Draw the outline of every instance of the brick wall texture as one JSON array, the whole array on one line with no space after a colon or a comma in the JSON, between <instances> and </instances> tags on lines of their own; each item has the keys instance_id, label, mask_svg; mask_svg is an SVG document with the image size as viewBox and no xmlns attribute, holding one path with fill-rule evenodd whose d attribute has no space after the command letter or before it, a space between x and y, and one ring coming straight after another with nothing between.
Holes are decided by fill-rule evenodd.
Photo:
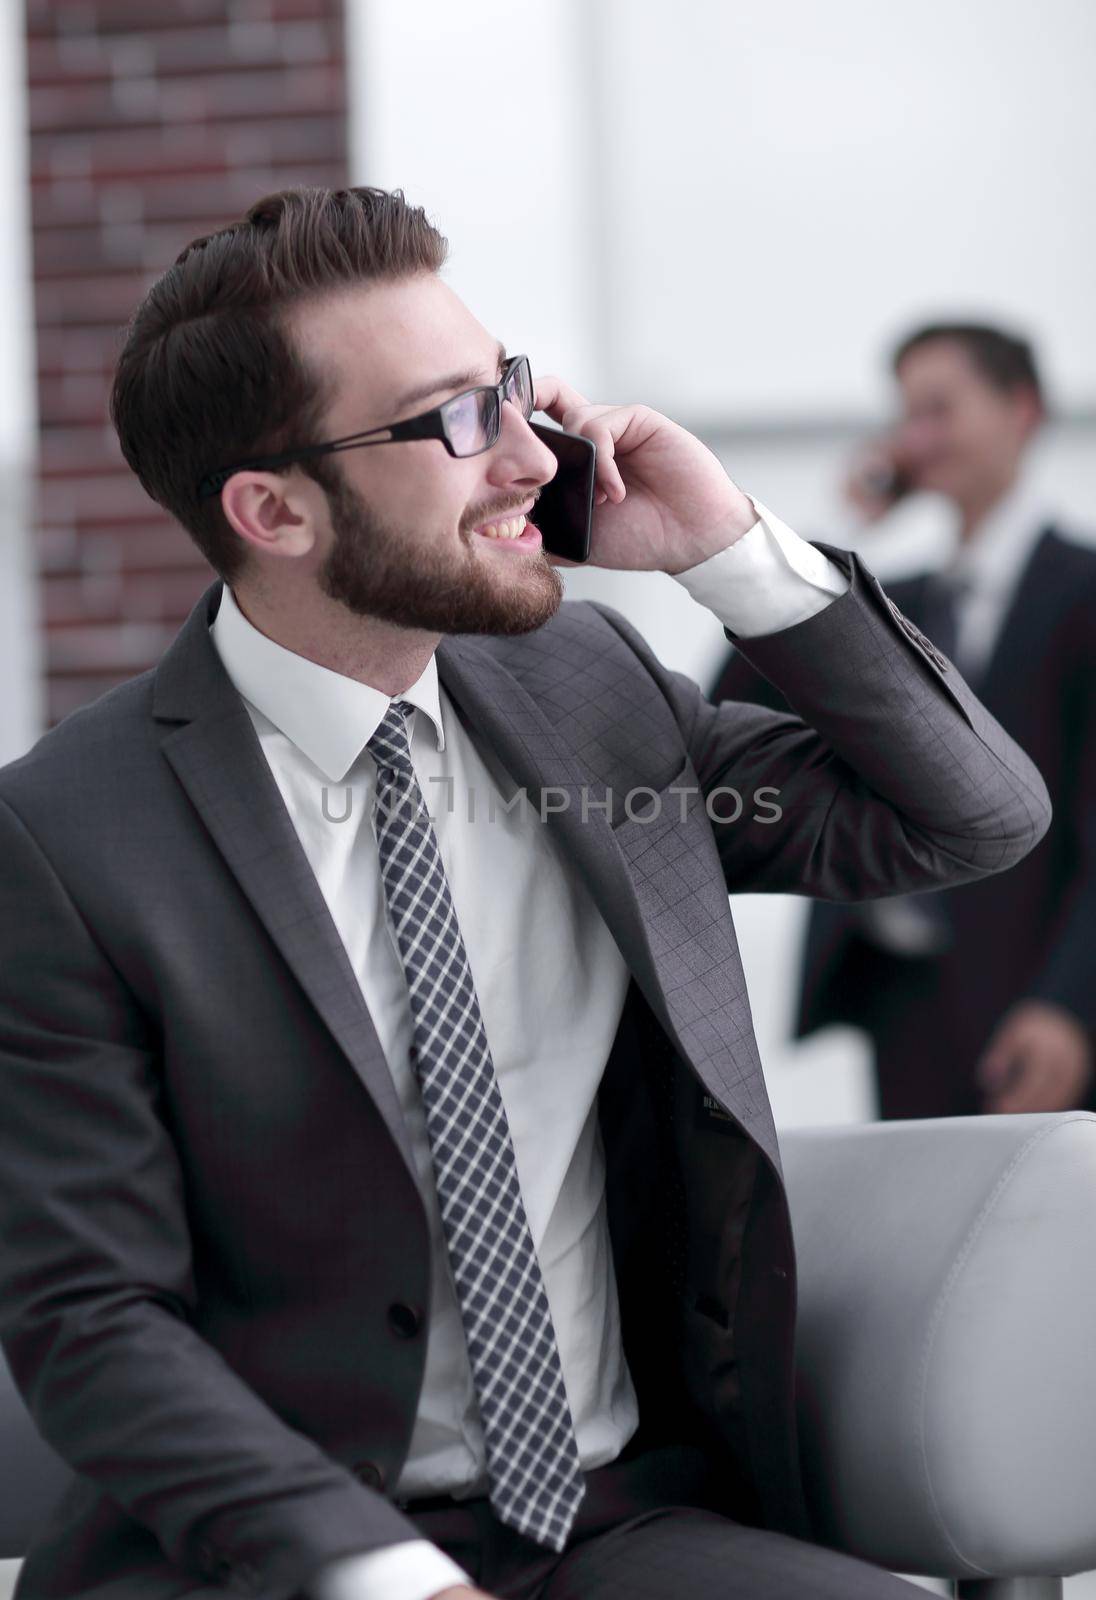
<instances>
[{"instance_id":1,"label":"brick wall texture","mask_svg":"<svg viewBox=\"0 0 1096 1600\"><path fill-rule=\"evenodd\" d=\"M184 531L148 498L124 462L106 411L111 377L127 321L149 285L191 240L231 221L263 193L290 186L347 183L346 94L342 0L26 0L39 423L38 554L48 724L158 660L213 574Z\"/></svg>"}]
</instances>

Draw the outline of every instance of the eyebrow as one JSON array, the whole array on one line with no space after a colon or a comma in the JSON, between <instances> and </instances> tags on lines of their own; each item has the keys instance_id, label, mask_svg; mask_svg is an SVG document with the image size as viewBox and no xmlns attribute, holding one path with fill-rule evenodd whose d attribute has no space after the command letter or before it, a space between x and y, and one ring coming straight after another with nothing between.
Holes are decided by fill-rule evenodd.
<instances>
[{"instance_id":1,"label":"eyebrow","mask_svg":"<svg viewBox=\"0 0 1096 1600\"><path fill-rule=\"evenodd\" d=\"M482 367L444 376L406 392L394 402L391 409L395 412L400 413L438 394L448 391L456 392L485 384ZM504 344L500 341L497 348L497 377L501 375L509 359Z\"/></svg>"}]
</instances>

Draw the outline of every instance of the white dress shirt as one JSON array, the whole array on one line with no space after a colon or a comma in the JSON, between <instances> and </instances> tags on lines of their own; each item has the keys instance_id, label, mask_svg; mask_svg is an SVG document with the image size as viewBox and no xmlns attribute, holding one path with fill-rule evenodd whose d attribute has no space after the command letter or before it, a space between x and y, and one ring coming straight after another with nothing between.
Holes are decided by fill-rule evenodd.
<instances>
[{"instance_id":1,"label":"white dress shirt","mask_svg":"<svg viewBox=\"0 0 1096 1600\"><path fill-rule=\"evenodd\" d=\"M522 1193L549 1300L582 1467L587 1471L615 1459L638 1426L637 1401L623 1350L604 1195L605 1166L597 1115L597 1093L622 1010L630 974L584 884L530 808L504 809L515 785L461 722L439 681L433 656L421 677L399 697L412 704L411 758L430 811L470 963L513 1143ZM484 1443L434 1183L425 1119L409 1055L413 1024L401 958L386 913L371 817L376 768L365 746L391 703L386 695L285 649L251 625L226 586L210 633L229 677L244 700L267 761L350 960L378 1034L406 1120L431 1233L432 1299L424 1378L409 1454L393 1492L400 1498L487 1493ZM847 579L831 562L755 502L760 519L735 545L678 576L684 587L740 636L773 632L806 619L848 589ZM422 1600L471 1579L435 1545L418 1539L330 1564L313 1582L318 1600Z\"/></svg>"},{"instance_id":2,"label":"white dress shirt","mask_svg":"<svg viewBox=\"0 0 1096 1600\"><path fill-rule=\"evenodd\" d=\"M956 661L963 673L977 675L988 664L1024 569L1041 535L1055 520L1046 497L1029 478L1021 476L1010 492L998 502L980 524L973 538L957 543L951 558L941 571L943 576L956 582Z\"/></svg>"}]
</instances>

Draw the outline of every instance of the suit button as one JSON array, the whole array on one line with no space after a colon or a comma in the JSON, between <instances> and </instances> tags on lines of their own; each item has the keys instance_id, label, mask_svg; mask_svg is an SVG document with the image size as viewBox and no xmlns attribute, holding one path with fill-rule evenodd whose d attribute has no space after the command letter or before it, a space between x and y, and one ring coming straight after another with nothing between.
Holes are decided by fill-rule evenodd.
<instances>
[{"instance_id":1,"label":"suit button","mask_svg":"<svg viewBox=\"0 0 1096 1600\"><path fill-rule=\"evenodd\" d=\"M414 1337L419 1331L422 1325L422 1314L418 1308L404 1303L397 1302L389 1306L387 1315L390 1328L400 1338L409 1339Z\"/></svg>"},{"instance_id":2,"label":"suit button","mask_svg":"<svg viewBox=\"0 0 1096 1600\"><path fill-rule=\"evenodd\" d=\"M378 1490L384 1489L385 1475L382 1468L375 1462L367 1460L355 1464L352 1469L355 1476L363 1485Z\"/></svg>"}]
</instances>

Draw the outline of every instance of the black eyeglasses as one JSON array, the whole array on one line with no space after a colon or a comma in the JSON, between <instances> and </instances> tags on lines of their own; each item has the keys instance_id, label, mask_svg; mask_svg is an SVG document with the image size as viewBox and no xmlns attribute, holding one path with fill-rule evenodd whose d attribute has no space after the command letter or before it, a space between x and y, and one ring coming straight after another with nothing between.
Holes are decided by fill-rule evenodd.
<instances>
[{"instance_id":1,"label":"black eyeglasses","mask_svg":"<svg viewBox=\"0 0 1096 1600\"><path fill-rule=\"evenodd\" d=\"M501 430L502 404L505 399L517 406L527 421L534 408L534 392L528 356L518 355L509 360L498 385L475 387L450 398L437 407L409 419L330 442L296 448L275 455L251 458L209 473L198 483L197 497L204 500L218 493L233 474L245 470L274 470L308 458L373 445L423 439L439 439L452 457L465 458L485 452L497 442Z\"/></svg>"}]
</instances>

